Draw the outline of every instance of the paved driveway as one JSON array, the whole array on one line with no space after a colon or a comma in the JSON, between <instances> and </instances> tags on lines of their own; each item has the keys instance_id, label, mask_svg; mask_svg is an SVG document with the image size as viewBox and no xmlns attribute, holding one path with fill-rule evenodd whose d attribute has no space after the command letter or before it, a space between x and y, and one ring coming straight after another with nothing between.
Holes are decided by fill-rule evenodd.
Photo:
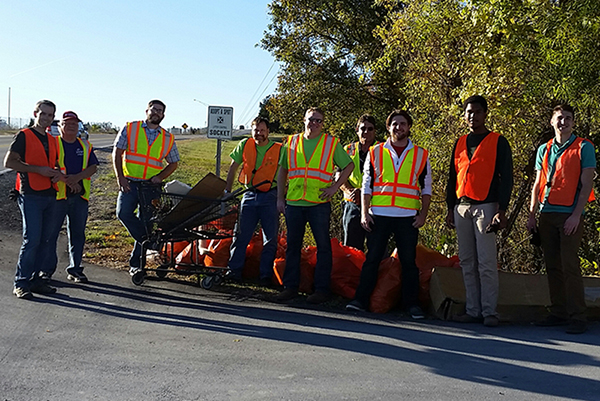
<instances>
[{"instance_id":1,"label":"paved driveway","mask_svg":"<svg viewBox=\"0 0 600 401\"><path fill-rule=\"evenodd\" d=\"M179 283L147 280L142 287L133 287L126 272L90 266L85 271L93 282L87 285L70 284L58 273L59 292L52 296L37 296L34 301L19 300L11 295L12 279L20 239L18 234L7 233L0 240L0 400L383 400L600 400L600 325L593 323L588 333L580 336L570 336L557 329L525 326L503 326L491 329L479 325L465 326L433 320L414 322L399 317L349 313L298 306L277 305L256 300L234 301L228 296Z\"/></svg>"}]
</instances>

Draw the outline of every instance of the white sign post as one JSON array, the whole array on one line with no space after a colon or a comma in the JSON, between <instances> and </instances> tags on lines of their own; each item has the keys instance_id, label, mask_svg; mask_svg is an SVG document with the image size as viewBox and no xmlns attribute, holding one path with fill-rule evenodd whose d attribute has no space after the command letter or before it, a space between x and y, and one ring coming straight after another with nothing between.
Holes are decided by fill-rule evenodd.
<instances>
[{"instance_id":1,"label":"white sign post","mask_svg":"<svg viewBox=\"0 0 600 401\"><path fill-rule=\"evenodd\" d=\"M208 126L207 137L211 139L217 139L216 170L216 175L220 178L221 152L221 140L232 140L233 118L233 107L212 106L208 106Z\"/></svg>"}]
</instances>

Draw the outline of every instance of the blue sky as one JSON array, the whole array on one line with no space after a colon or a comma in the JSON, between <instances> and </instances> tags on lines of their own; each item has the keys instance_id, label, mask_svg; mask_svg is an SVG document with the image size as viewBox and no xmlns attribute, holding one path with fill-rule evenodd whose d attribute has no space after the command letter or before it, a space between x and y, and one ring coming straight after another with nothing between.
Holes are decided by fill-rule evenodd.
<instances>
[{"instance_id":1,"label":"blue sky","mask_svg":"<svg viewBox=\"0 0 600 401\"><path fill-rule=\"evenodd\" d=\"M30 118L35 101L46 98L57 103L57 115L66 110L73 110L86 122L110 122L119 127L128 121L143 119L147 101L158 97L168 105L162 126L180 126L184 123L194 127L205 126L207 107L193 99L212 105L234 107L234 125L245 124L256 115L260 100L275 91L278 67L269 53L257 47L269 22L267 11L268 1L214 0L175 0L169 1L107 0L101 1L71 0L35 1L31 0L0 0L0 56L0 116L6 118L8 111L8 88L11 88L11 118Z\"/></svg>"}]
</instances>

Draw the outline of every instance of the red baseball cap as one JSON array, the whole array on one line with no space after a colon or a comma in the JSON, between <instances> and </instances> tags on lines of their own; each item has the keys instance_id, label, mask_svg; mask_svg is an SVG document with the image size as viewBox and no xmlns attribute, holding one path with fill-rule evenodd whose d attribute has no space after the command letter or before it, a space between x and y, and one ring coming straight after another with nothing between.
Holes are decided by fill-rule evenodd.
<instances>
[{"instance_id":1,"label":"red baseball cap","mask_svg":"<svg viewBox=\"0 0 600 401\"><path fill-rule=\"evenodd\" d=\"M72 111L66 111L63 113L62 120L62 121L75 120L76 120L79 122L81 121L78 117L76 113Z\"/></svg>"}]
</instances>

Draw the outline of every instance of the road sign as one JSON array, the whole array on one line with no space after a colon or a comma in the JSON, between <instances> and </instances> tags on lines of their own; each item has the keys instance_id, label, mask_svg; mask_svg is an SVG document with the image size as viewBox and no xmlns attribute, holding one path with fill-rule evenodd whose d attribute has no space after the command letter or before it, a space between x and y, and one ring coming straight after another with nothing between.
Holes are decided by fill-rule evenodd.
<instances>
[{"instance_id":1,"label":"road sign","mask_svg":"<svg viewBox=\"0 0 600 401\"><path fill-rule=\"evenodd\" d=\"M233 107L212 106L208 106L208 130L207 137L215 139L231 140L232 138Z\"/></svg>"}]
</instances>

